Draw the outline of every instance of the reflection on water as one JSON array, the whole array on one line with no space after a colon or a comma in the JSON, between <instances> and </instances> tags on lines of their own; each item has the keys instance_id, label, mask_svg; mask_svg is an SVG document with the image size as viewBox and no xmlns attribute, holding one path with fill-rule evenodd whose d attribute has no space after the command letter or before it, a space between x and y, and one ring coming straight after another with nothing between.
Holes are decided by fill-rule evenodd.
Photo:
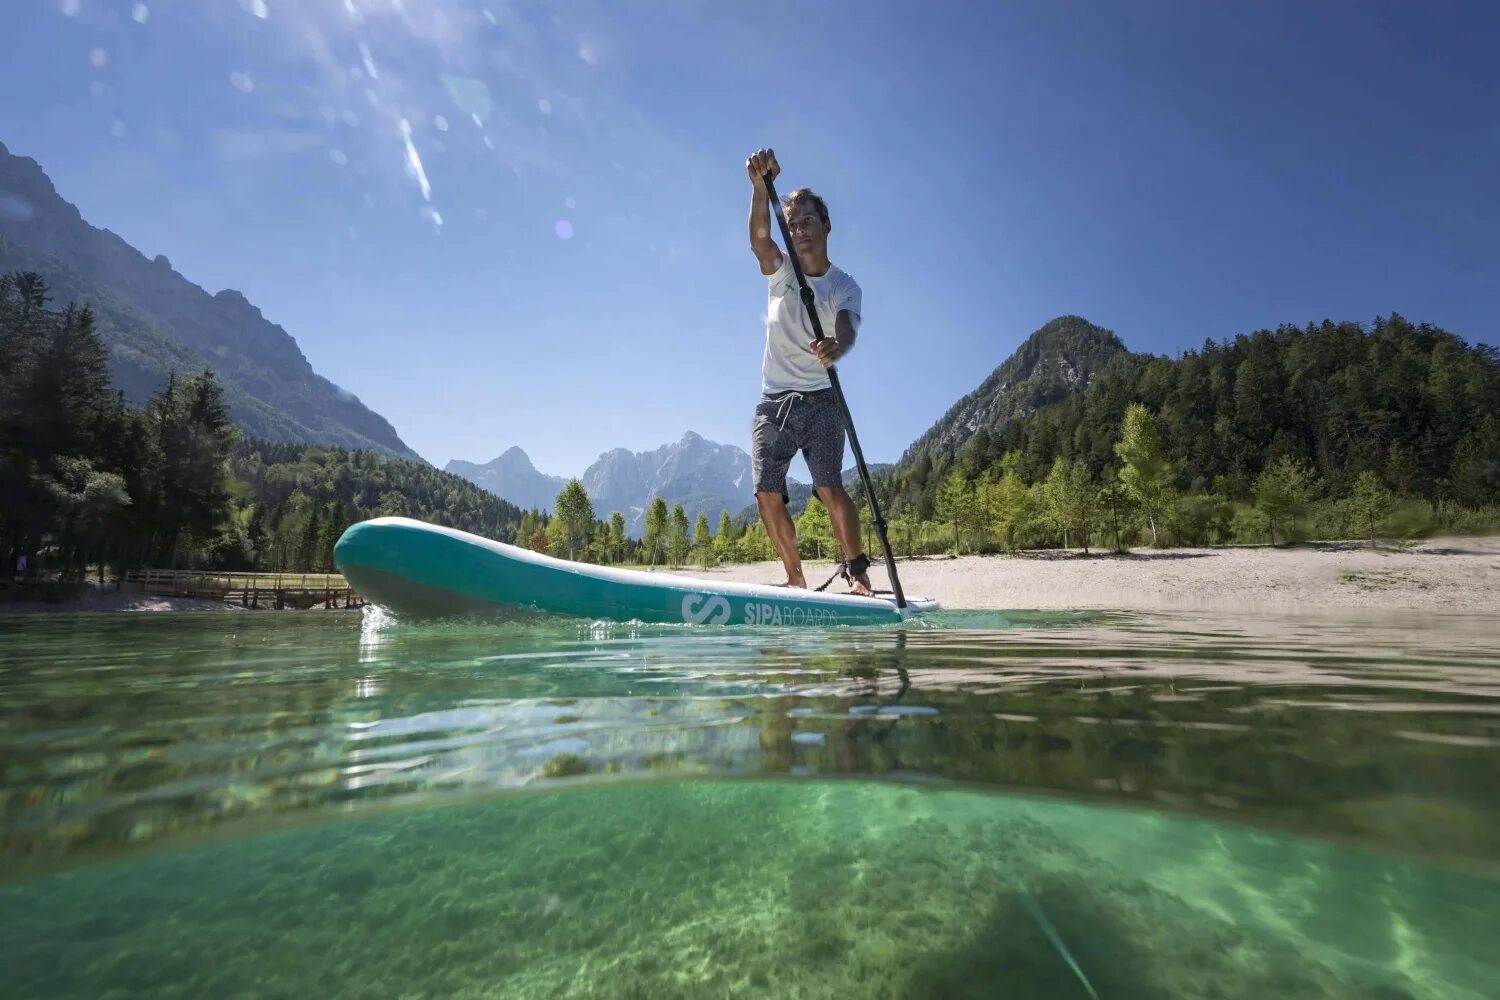
<instances>
[{"instance_id":1,"label":"reflection on water","mask_svg":"<svg viewBox=\"0 0 1500 1000\"><path fill-rule=\"evenodd\" d=\"M1208 815L1393 850L1487 865L1500 860L1500 673L1496 667L1500 619L1425 617L1376 620L1245 620L1069 613L944 615L925 627L815 632L547 623L399 625L374 615L105 616L0 620L0 750L6 763L0 795L0 861L12 876L196 833L358 808L545 785L675 776L854 775L1021 790Z\"/></svg>"},{"instance_id":2,"label":"reflection on water","mask_svg":"<svg viewBox=\"0 0 1500 1000\"><path fill-rule=\"evenodd\" d=\"M1248 619L1100 614L945 614L918 626L820 632L543 623L401 625L373 613L0 618L0 882L0 952L28 995L360 994L950 996L1240 996L1479 997L1500 975L1485 931L1500 913L1500 668L1500 619L1444 616Z\"/></svg>"}]
</instances>

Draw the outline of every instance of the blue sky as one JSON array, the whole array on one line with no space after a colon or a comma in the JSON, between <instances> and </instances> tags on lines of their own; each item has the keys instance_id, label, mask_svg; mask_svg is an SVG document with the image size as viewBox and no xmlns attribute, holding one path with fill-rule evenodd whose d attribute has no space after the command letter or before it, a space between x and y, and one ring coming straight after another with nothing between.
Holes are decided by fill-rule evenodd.
<instances>
[{"instance_id":1,"label":"blue sky","mask_svg":"<svg viewBox=\"0 0 1500 1000\"><path fill-rule=\"evenodd\" d=\"M745 448L759 381L765 288L747 244L745 155L760 145L778 149L785 188L806 183L826 195L833 215L830 255L864 286L862 342L840 370L868 459L888 462L1046 320L1073 312L1116 331L1132 348L1168 354L1259 327L1398 312L1494 344L1500 305L1500 9L1491 4L1346 2L1174 3L730 3L713 0L527 3L492 0L25 0L0 37L0 92L0 141L39 162L82 213L212 291L236 287L294 335L316 370L363 398L429 461L486 460L519 443L544 472L575 475L607 447L652 448L692 430Z\"/></svg>"}]
</instances>

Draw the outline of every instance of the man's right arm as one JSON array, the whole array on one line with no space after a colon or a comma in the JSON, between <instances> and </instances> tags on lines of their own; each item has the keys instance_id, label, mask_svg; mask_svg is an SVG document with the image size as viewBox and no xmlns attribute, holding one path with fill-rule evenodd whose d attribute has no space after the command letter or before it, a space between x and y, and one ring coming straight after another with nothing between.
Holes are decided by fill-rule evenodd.
<instances>
[{"instance_id":1,"label":"man's right arm","mask_svg":"<svg viewBox=\"0 0 1500 1000\"><path fill-rule=\"evenodd\" d=\"M774 178L780 171L772 150L761 149L747 159L746 165L752 186L752 195L749 219L749 234L751 248L759 263L763 275L768 276L775 274L782 264L782 252L771 237L769 196L763 178L768 171Z\"/></svg>"}]
</instances>

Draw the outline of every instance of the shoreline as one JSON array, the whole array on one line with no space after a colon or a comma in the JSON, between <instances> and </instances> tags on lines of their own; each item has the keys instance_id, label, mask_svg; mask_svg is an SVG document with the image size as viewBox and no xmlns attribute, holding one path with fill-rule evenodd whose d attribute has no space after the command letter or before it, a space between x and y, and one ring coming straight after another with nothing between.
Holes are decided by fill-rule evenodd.
<instances>
[{"instance_id":1,"label":"shoreline","mask_svg":"<svg viewBox=\"0 0 1500 1000\"><path fill-rule=\"evenodd\" d=\"M118 591L112 587L101 588L95 581L88 581L86 590L81 596L59 601L35 600L0 600L0 616L69 613L203 612L224 611L242 612L279 610L265 607L257 609L246 608L237 603L207 598L182 597ZM287 607L278 611L325 611L320 607L302 609Z\"/></svg>"},{"instance_id":2,"label":"shoreline","mask_svg":"<svg viewBox=\"0 0 1500 1000\"><path fill-rule=\"evenodd\" d=\"M906 594L936 597L950 610L1037 610L1104 609L1118 610L1319 611L1350 609L1500 612L1500 537L1432 539L1398 547L1375 547L1353 542L1309 542L1285 547L1249 546L1140 550L1124 554L1055 550L1027 552L1016 555L921 556L896 562ZM707 572L715 577L740 582L779 583L784 577L779 561L721 567ZM832 562L805 562L804 573L814 587L834 571ZM870 570L877 589L889 586L882 561L876 559ZM829 587L843 593L842 580Z\"/></svg>"},{"instance_id":3,"label":"shoreline","mask_svg":"<svg viewBox=\"0 0 1500 1000\"><path fill-rule=\"evenodd\" d=\"M949 610L1043 610L1242 611L1421 610L1476 613L1500 611L1500 537L1430 539L1419 543L1375 547L1353 542L1307 542L1284 547L1238 546L1082 553L1076 550L1037 550L1008 555L922 556L897 560L903 588L909 594L935 597ZM0 615L70 613L251 611L239 605L208 599L102 591L92 584L84 596L66 601L0 601ZM704 568L686 567L667 572L713 580L770 584L785 579L779 561ZM805 574L814 586L834 572L831 561L806 561ZM888 586L882 561L870 569L877 588ZM829 589L843 593L842 580Z\"/></svg>"}]
</instances>

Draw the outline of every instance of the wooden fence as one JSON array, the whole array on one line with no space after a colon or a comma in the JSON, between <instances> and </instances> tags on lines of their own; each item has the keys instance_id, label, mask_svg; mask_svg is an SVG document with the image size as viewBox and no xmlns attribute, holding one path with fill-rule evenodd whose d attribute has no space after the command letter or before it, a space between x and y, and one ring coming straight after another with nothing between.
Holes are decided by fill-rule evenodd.
<instances>
[{"instance_id":1,"label":"wooden fence","mask_svg":"<svg viewBox=\"0 0 1500 1000\"><path fill-rule=\"evenodd\" d=\"M205 571L156 570L132 570L120 579L120 589L125 592L219 600L249 608L355 608L363 606L364 600L340 574L252 573L225 573Z\"/></svg>"}]
</instances>

